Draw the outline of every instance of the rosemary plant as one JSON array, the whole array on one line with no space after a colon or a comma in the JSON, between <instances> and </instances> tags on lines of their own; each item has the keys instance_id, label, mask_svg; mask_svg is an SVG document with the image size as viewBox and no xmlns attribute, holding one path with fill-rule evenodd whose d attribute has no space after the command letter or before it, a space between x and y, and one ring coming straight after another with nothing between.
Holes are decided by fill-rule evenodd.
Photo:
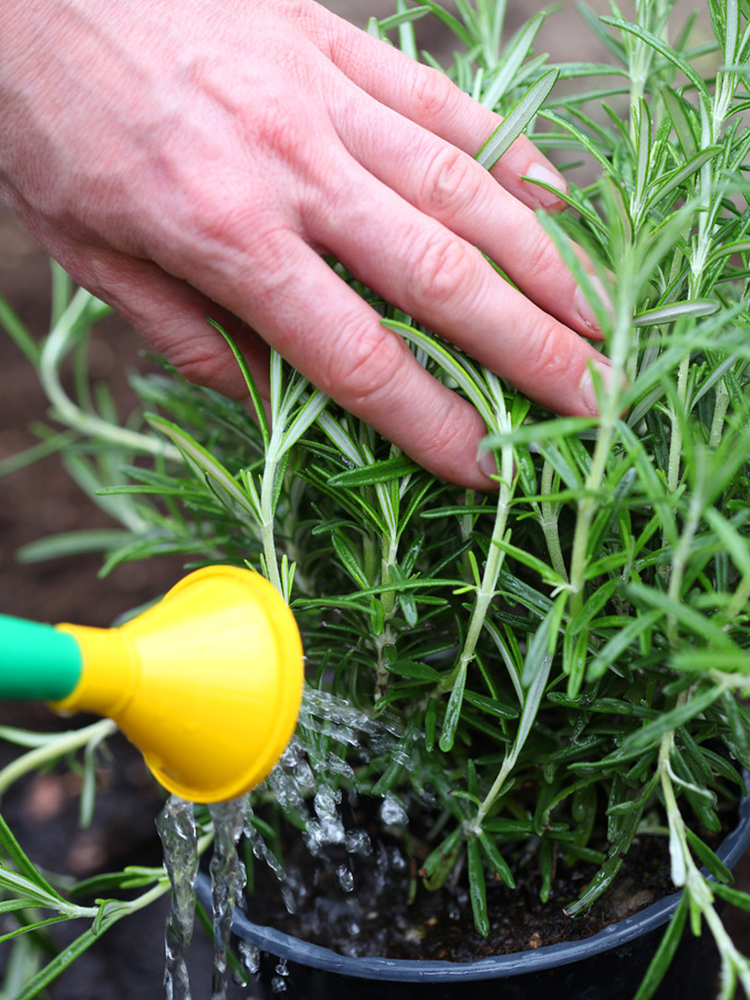
<instances>
[{"instance_id":1,"label":"rosemary plant","mask_svg":"<svg viewBox=\"0 0 750 1000\"><path fill-rule=\"evenodd\" d=\"M708 927L721 953L721 999L732 998L738 980L750 996L750 963L733 945L716 910L721 901L750 909L706 839L721 829L720 811L745 790L741 769L750 767L750 717L743 701L750 689L750 468L750 317L747 300L750 246L749 132L742 125L750 106L750 2L707 0L711 37L693 44L695 22L673 25L673 0L636 0L632 22L613 3L611 16L597 18L583 5L581 14L611 55L608 64L550 63L533 49L543 14L503 42L504 2L457 0L454 15L430 0L412 8L398 0L395 15L369 28L417 57L413 21L438 16L463 49L443 71L484 104L507 116L478 157L489 168L522 129L566 167L586 162L591 179L570 189L567 212L543 221L607 332L606 346L617 376L599 388L601 417L557 419L359 284L334 260L330 265L377 309L429 371L471 400L484 419L498 468L496 494L469 494L434 478L272 356L270 421L243 365L257 418L213 392L189 386L172 373L132 377L144 418L119 427L104 391L75 398L64 391L59 365L74 350L78 387L87 385L85 341L104 308L82 290L68 296L60 274L52 332L39 348L5 308L3 322L36 367L60 424L67 463L83 486L108 505L122 527L101 537L105 574L122 562L182 551L191 565L212 561L247 563L267 575L294 608L304 637L310 687L327 690L398 728L404 753L379 755L318 780L401 803L433 802L434 826L427 856L418 859L424 882L435 891L465 864L476 927L487 933L487 880L513 883L516 861L532 850L541 896L548 896L557 857L596 863L598 871L567 911L579 914L611 886L636 835L667 839L673 880L685 893L637 1000L653 995L685 924ZM36 905L73 916L2 828L4 912ZM584 246L614 304L606 313L570 242ZM122 913L109 902L98 911L95 932ZM58 538L25 553L29 559L66 546ZM43 971L18 995L29 996L50 977ZM20 759L17 772L37 765L36 749ZM558 97L554 81L574 81Z\"/></svg>"}]
</instances>

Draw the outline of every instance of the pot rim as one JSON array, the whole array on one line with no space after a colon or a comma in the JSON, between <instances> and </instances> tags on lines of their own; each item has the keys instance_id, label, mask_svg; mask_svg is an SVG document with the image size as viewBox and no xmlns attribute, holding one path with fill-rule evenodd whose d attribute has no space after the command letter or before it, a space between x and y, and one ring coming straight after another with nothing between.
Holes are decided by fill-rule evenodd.
<instances>
[{"instance_id":1,"label":"pot rim","mask_svg":"<svg viewBox=\"0 0 750 1000\"><path fill-rule=\"evenodd\" d=\"M240 910L236 910L233 919L233 933L242 940L279 958L316 969L349 977L386 981L415 982L442 982L503 978L522 973L530 973L583 960L623 945L666 924L676 909L683 892L677 892L661 899L629 917L610 925L588 938L544 946L537 949L489 957L472 962L460 962L344 956L323 946L308 942L272 928L252 923ZM729 869L733 868L750 845L750 794L745 794L738 806L738 824L717 849L717 855ZM200 872L196 881L196 892L201 901L210 905L211 889L209 876ZM743 776L747 784L748 776L746 772Z\"/></svg>"}]
</instances>

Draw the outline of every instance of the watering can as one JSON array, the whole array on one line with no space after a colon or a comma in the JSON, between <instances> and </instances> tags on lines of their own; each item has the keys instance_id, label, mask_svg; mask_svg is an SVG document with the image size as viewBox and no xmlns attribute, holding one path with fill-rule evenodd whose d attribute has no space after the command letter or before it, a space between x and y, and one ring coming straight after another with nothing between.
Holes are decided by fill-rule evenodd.
<instances>
[{"instance_id":1,"label":"watering can","mask_svg":"<svg viewBox=\"0 0 750 1000\"><path fill-rule=\"evenodd\" d=\"M303 654L297 625L286 602L266 579L249 570L220 565L197 570L180 581L159 602L121 626L107 629L65 624L53 626L0 615L0 699L45 700L58 712L88 711L111 718L142 753L152 773L167 790L193 802L219 802L242 795L263 780L283 753L294 731L302 696Z\"/></svg>"}]
</instances>

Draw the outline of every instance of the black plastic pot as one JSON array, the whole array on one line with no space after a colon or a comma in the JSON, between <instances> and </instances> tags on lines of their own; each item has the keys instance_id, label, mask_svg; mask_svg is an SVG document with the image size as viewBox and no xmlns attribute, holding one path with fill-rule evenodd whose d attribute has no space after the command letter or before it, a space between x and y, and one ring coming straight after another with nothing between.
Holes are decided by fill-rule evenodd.
<instances>
[{"instance_id":1,"label":"black plastic pot","mask_svg":"<svg viewBox=\"0 0 750 1000\"><path fill-rule=\"evenodd\" d=\"M344 957L326 948L299 940L274 929L253 924L240 911L235 914L233 929L235 936L261 950L259 982L263 998L279 1000L279 980L283 980L282 995L290 1000L480 1000L623 1000L633 998L679 900L678 892L584 940L546 946L535 950L489 958L470 963ZM714 1000L718 960L710 933L695 939L688 930L656 996L660 1000ZM750 844L750 796L741 802L739 824L716 852L728 867L733 868ZM196 886L200 898L210 906L210 887L207 876L201 875ZM281 958L284 975L276 971Z\"/></svg>"}]
</instances>

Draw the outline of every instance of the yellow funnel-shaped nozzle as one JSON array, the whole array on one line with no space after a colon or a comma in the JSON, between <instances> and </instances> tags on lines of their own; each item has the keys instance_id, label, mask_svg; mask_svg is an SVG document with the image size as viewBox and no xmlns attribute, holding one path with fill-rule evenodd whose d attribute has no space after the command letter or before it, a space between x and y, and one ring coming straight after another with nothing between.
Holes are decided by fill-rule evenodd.
<instances>
[{"instance_id":1,"label":"yellow funnel-shaped nozzle","mask_svg":"<svg viewBox=\"0 0 750 1000\"><path fill-rule=\"evenodd\" d=\"M119 628L101 629L65 624L56 628L74 638L82 653L82 671L74 690L51 706L58 711L91 711L111 718L143 754L147 764L162 785L183 798L204 803L222 801L244 794L266 777L283 752L294 731L302 695L303 653L297 626L288 605L268 581L254 572L229 566L213 566L191 573L166 594L162 601Z\"/></svg>"}]
</instances>

